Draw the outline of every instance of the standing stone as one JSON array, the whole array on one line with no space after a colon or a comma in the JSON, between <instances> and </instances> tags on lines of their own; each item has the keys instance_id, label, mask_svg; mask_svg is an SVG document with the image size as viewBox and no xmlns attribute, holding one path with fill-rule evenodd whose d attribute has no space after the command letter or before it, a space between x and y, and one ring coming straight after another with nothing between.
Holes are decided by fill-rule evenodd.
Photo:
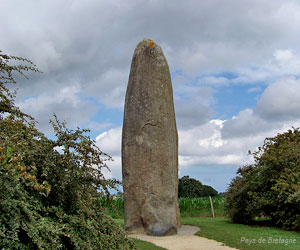
<instances>
[{"instance_id":1,"label":"standing stone","mask_svg":"<svg viewBox=\"0 0 300 250\"><path fill-rule=\"evenodd\" d=\"M130 232L141 233L158 236L168 235L177 233L177 229L180 225L180 217L178 205L178 138L173 101L173 93L172 86L168 64L160 46L156 44L150 39L144 39L138 45L135 50L132 61L128 85L126 94L122 138L122 168L124 195L125 211L125 229Z\"/></svg>"}]
</instances>

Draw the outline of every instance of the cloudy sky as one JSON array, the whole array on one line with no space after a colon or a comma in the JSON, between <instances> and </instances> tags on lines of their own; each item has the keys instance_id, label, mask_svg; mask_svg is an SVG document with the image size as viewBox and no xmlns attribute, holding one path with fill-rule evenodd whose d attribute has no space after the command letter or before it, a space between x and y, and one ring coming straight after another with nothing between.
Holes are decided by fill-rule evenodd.
<instances>
[{"instance_id":1,"label":"cloudy sky","mask_svg":"<svg viewBox=\"0 0 300 250\"><path fill-rule=\"evenodd\" d=\"M0 0L1 11L0 48L4 53L21 56L31 59L43 73L39 74L29 74L29 80L17 77L19 92L17 103L22 110L33 115L39 123L39 128L51 137L49 121L54 111L61 120L65 119L72 128L78 126L91 129L91 135L103 151L111 155L115 160L109 164L111 171L107 176L121 179L121 131L125 95L133 52L138 42L144 38L151 38L162 47L170 67L174 92L175 107L179 137L179 162L180 176L188 175L214 187L219 191L225 191L237 168L252 161L247 153L262 144L265 137L273 136L294 126L299 127L300 120L300 2L291 0L212 0L208 1L122 0L64 0L39 1L35 0Z\"/></svg>"}]
</instances>

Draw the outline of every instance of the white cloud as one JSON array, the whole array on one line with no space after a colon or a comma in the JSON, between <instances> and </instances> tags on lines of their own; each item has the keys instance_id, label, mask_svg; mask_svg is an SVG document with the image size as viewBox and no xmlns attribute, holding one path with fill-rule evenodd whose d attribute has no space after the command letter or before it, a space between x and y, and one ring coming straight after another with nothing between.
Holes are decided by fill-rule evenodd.
<instances>
[{"instance_id":1,"label":"white cloud","mask_svg":"<svg viewBox=\"0 0 300 250\"><path fill-rule=\"evenodd\" d=\"M248 151L243 152L243 146L241 149L241 144L236 140L230 141L226 141L221 138L221 131L224 121L218 120L212 120L202 125L186 130L179 130L179 165L180 169L200 167L203 165L226 165L230 164L237 165L244 163L247 158L245 155ZM107 153L111 155L116 161L108 164L112 171L112 176L117 177L121 177L121 135L122 131L121 126L117 128L111 129L106 132L102 133L96 138L96 142L99 147Z\"/></svg>"},{"instance_id":2,"label":"white cloud","mask_svg":"<svg viewBox=\"0 0 300 250\"><path fill-rule=\"evenodd\" d=\"M273 82L278 79L283 78L289 76L300 76L299 68L300 66L300 55L299 51L296 53L289 49L283 50L278 49L273 52L272 57L268 58L259 63L254 64L250 67L241 67L236 70L237 77L232 79L230 83L234 84L238 84L242 83L247 84L251 83L258 84L262 84Z\"/></svg>"},{"instance_id":3,"label":"white cloud","mask_svg":"<svg viewBox=\"0 0 300 250\"><path fill-rule=\"evenodd\" d=\"M113 159L113 161L106 162L110 170L105 172L105 177L112 178L116 178L120 180L122 179L121 160L121 139L122 127L116 127L118 128L113 128L107 131L102 133L96 137L96 145L104 152L110 155Z\"/></svg>"},{"instance_id":4,"label":"white cloud","mask_svg":"<svg viewBox=\"0 0 300 250\"><path fill-rule=\"evenodd\" d=\"M248 150L255 151L258 147L263 145L265 138L275 136L279 133L285 132L293 126L300 126L300 116L291 116L293 119L286 120L280 119L269 120L269 117L259 115L259 111L274 115L272 103L285 108L277 111L280 116L286 113L297 111L300 109L295 108L299 103L296 93L300 93L298 89L300 85L297 79L286 79L274 83L268 86L262 95L255 109L246 109L241 111L237 116L227 120L219 120L219 119L207 121L200 125L189 127L184 127L178 131L179 137L179 168L181 172L188 170L193 172L195 169L218 168L221 172L223 166L226 171L228 166L236 166L236 168L253 162L253 157L248 154ZM97 137L97 144L112 154L113 157L117 159L117 163L113 165L113 175L121 176L121 162L120 158L121 146L121 127L109 130ZM274 102L274 96L280 93L283 99L279 98L278 102ZM296 101L296 106L287 104L289 100L293 105Z\"/></svg>"},{"instance_id":5,"label":"white cloud","mask_svg":"<svg viewBox=\"0 0 300 250\"><path fill-rule=\"evenodd\" d=\"M116 127L118 128L113 128L107 131L102 133L96 137L96 143L100 148L102 150L106 153L114 157L115 156L120 156L121 148L121 139L122 127Z\"/></svg>"},{"instance_id":6,"label":"white cloud","mask_svg":"<svg viewBox=\"0 0 300 250\"><path fill-rule=\"evenodd\" d=\"M240 111L237 117L234 117L224 123L224 127L222 129L222 138L226 139L233 138L239 138L251 135L262 133L268 131L273 128L277 124L271 124L267 121L258 116L254 113L252 109L246 109L241 111Z\"/></svg>"},{"instance_id":7,"label":"white cloud","mask_svg":"<svg viewBox=\"0 0 300 250\"><path fill-rule=\"evenodd\" d=\"M280 62L287 62L293 58L293 54L291 50L277 50L274 54L275 59Z\"/></svg>"}]
</instances>

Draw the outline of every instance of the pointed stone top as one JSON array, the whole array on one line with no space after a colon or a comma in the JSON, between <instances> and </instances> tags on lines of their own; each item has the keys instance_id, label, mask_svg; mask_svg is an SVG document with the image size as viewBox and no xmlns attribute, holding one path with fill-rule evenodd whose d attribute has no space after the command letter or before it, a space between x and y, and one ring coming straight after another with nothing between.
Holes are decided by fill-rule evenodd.
<instances>
[{"instance_id":1,"label":"pointed stone top","mask_svg":"<svg viewBox=\"0 0 300 250\"><path fill-rule=\"evenodd\" d=\"M152 39L146 38L144 39L139 43L137 47L139 47L141 45L147 45L151 48L153 48L155 45L155 43Z\"/></svg>"},{"instance_id":2,"label":"pointed stone top","mask_svg":"<svg viewBox=\"0 0 300 250\"><path fill-rule=\"evenodd\" d=\"M134 58L138 58L139 63L137 64L143 64L142 61L148 65L152 60L156 65L161 66L166 66L167 62L163 52L160 46L151 39L147 38L140 41L137 46L134 53Z\"/></svg>"},{"instance_id":3,"label":"pointed stone top","mask_svg":"<svg viewBox=\"0 0 300 250\"><path fill-rule=\"evenodd\" d=\"M151 39L147 38L142 40L138 43L138 44L135 50L135 52L141 52L145 50L150 51L152 51L152 53L163 53L161 47Z\"/></svg>"}]
</instances>

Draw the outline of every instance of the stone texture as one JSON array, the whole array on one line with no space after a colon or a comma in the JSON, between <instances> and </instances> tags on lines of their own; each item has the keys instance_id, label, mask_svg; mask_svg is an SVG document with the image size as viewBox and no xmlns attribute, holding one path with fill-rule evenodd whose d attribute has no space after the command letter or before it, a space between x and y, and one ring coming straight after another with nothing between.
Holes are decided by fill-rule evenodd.
<instances>
[{"instance_id":1,"label":"stone texture","mask_svg":"<svg viewBox=\"0 0 300 250\"><path fill-rule=\"evenodd\" d=\"M156 44L150 39L144 39L139 43L134 52L126 95L123 126L122 141L122 168L125 209L125 229L131 232L159 236L175 234L180 224L180 218L178 206L178 139L174 108L172 86L168 64L160 46Z\"/></svg>"}]
</instances>

